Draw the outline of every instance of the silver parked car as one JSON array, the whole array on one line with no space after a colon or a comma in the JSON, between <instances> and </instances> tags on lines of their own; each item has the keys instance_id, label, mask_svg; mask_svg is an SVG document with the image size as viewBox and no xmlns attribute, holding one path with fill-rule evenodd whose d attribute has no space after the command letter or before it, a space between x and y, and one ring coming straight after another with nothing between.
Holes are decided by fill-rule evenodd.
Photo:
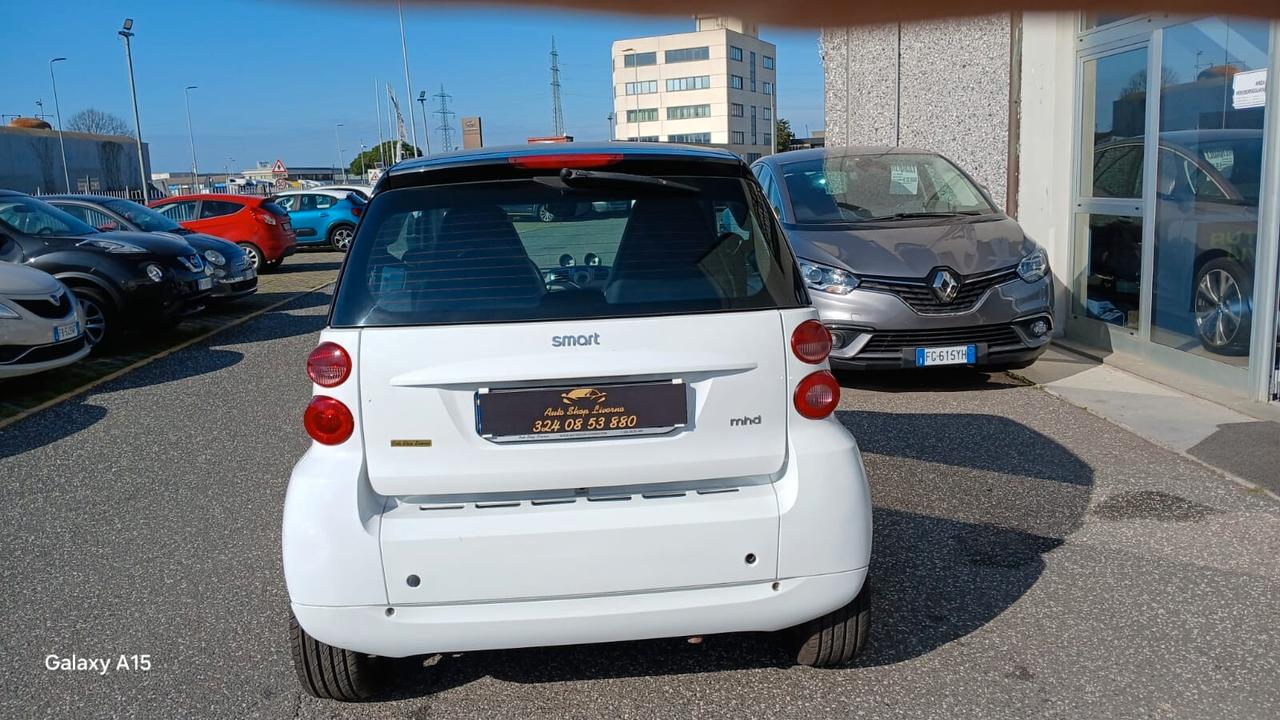
<instances>
[{"instance_id":1,"label":"silver parked car","mask_svg":"<svg viewBox=\"0 0 1280 720\"><path fill-rule=\"evenodd\" d=\"M86 340L83 320L79 306L68 289L51 275L36 269L8 262L0 262L0 378L32 374L73 363L89 353L90 347Z\"/></svg>"},{"instance_id":2,"label":"silver parked car","mask_svg":"<svg viewBox=\"0 0 1280 720\"><path fill-rule=\"evenodd\" d=\"M1019 225L997 208L985 191L962 170L938 153L899 148L865 147L803 150L769 156L752 165L791 242L813 302L833 336L832 365L851 369L924 367L938 365L970 365L992 369L1026 367L1045 350L1053 328L1054 289L1045 251L1025 236Z\"/></svg>"}]
</instances>

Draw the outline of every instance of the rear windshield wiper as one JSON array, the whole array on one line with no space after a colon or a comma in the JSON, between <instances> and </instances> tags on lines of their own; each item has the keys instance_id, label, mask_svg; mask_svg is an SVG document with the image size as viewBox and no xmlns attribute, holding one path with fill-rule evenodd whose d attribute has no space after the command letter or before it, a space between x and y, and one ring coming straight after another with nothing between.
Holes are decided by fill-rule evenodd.
<instances>
[{"instance_id":1,"label":"rear windshield wiper","mask_svg":"<svg viewBox=\"0 0 1280 720\"><path fill-rule=\"evenodd\" d=\"M682 193L700 194L701 190L697 187L650 176L624 173L593 171L568 168L563 168L559 174L559 180L568 187L642 187L648 189Z\"/></svg>"}]
</instances>

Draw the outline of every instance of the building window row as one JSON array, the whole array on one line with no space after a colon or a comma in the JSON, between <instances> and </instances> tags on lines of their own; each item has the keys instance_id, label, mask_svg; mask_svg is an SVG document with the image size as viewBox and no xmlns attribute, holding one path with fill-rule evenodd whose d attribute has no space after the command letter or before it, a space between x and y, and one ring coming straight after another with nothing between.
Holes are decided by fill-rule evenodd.
<instances>
[{"instance_id":1,"label":"building window row","mask_svg":"<svg viewBox=\"0 0 1280 720\"><path fill-rule=\"evenodd\" d=\"M732 117L744 117L744 105L740 103L731 103L729 114Z\"/></svg>"},{"instance_id":2,"label":"building window row","mask_svg":"<svg viewBox=\"0 0 1280 720\"><path fill-rule=\"evenodd\" d=\"M731 131L730 136L730 140L731 144L745 144L745 131Z\"/></svg>"},{"instance_id":3,"label":"building window row","mask_svg":"<svg viewBox=\"0 0 1280 720\"><path fill-rule=\"evenodd\" d=\"M650 136L635 136L627 138L627 141L632 142L659 142L659 136L655 135Z\"/></svg>"},{"instance_id":4,"label":"building window row","mask_svg":"<svg viewBox=\"0 0 1280 720\"><path fill-rule=\"evenodd\" d=\"M665 51L665 63L671 63L686 62L690 61L705 60L709 60L709 49L706 45L702 47L698 47L669 50Z\"/></svg>"},{"instance_id":5,"label":"building window row","mask_svg":"<svg viewBox=\"0 0 1280 720\"><path fill-rule=\"evenodd\" d=\"M762 118L765 120L771 120L772 116L771 109L768 107L762 107Z\"/></svg>"},{"instance_id":6,"label":"building window row","mask_svg":"<svg viewBox=\"0 0 1280 720\"><path fill-rule=\"evenodd\" d=\"M736 75L730 75L730 87L734 89L743 89L744 85L743 77Z\"/></svg>"},{"instance_id":7,"label":"building window row","mask_svg":"<svg viewBox=\"0 0 1280 720\"><path fill-rule=\"evenodd\" d=\"M708 104L700 105L674 106L667 108L667 120L675 120L697 118L706 118L711 116L711 106Z\"/></svg>"},{"instance_id":8,"label":"building window row","mask_svg":"<svg viewBox=\"0 0 1280 720\"><path fill-rule=\"evenodd\" d=\"M628 53L624 55L624 67L630 67L649 66L657 64L657 56L656 52L642 52L640 53Z\"/></svg>"},{"instance_id":9,"label":"building window row","mask_svg":"<svg viewBox=\"0 0 1280 720\"><path fill-rule=\"evenodd\" d=\"M667 141L674 143L697 144L711 144L711 133L706 132L694 133L668 135Z\"/></svg>"},{"instance_id":10,"label":"building window row","mask_svg":"<svg viewBox=\"0 0 1280 720\"><path fill-rule=\"evenodd\" d=\"M742 48L734 46L729 46L729 56L731 60L738 61L743 61L743 52Z\"/></svg>"},{"instance_id":11,"label":"building window row","mask_svg":"<svg viewBox=\"0 0 1280 720\"><path fill-rule=\"evenodd\" d=\"M632 123L656 121L658 118L658 108L646 108L648 109L628 110L626 116L628 123Z\"/></svg>"},{"instance_id":12,"label":"building window row","mask_svg":"<svg viewBox=\"0 0 1280 720\"><path fill-rule=\"evenodd\" d=\"M773 95L773 83L766 81L763 84L763 94L768 95Z\"/></svg>"},{"instance_id":13,"label":"building window row","mask_svg":"<svg viewBox=\"0 0 1280 720\"><path fill-rule=\"evenodd\" d=\"M690 90L705 89L710 87L710 76L693 76L691 77L674 78L666 80L666 90L670 92Z\"/></svg>"},{"instance_id":14,"label":"building window row","mask_svg":"<svg viewBox=\"0 0 1280 720\"><path fill-rule=\"evenodd\" d=\"M766 55L762 57L762 65L764 69L772 70L775 69L775 62L774 58Z\"/></svg>"},{"instance_id":15,"label":"building window row","mask_svg":"<svg viewBox=\"0 0 1280 720\"><path fill-rule=\"evenodd\" d=\"M625 95L633 95L655 93L657 92L657 80L651 80L649 81L629 82L625 84Z\"/></svg>"}]
</instances>

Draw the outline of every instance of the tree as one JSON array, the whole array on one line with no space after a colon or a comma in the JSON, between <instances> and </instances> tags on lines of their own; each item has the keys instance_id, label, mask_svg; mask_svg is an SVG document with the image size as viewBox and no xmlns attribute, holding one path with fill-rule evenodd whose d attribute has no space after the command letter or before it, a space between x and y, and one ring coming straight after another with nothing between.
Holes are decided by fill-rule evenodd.
<instances>
[{"instance_id":1,"label":"tree","mask_svg":"<svg viewBox=\"0 0 1280 720\"><path fill-rule=\"evenodd\" d=\"M396 140L386 140L379 146L375 146L357 155L351 162L348 168L349 174L358 175L363 171L374 168L383 161L384 155L380 149L385 149L386 167L390 167L395 161L393 153L396 145ZM411 158L417 155L416 147L408 143L400 142L402 158Z\"/></svg>"},{"instance_id":2,"label":"tree","mask_svg":"<svg viewBox=\"0 0 1280 720\"><path fill-rule=\"evenodd\" d=\"M794 135L789 120L782 118L778 118L776 122L775 137L775 144L776 152L784 152L788 150L794 139Z\"/></svg>"},{"instance_id":3,"label":"tree","mask_svg":"<svg viewBox=\"0 0 1280 720\"><path fill-rule=\"evenodd\" d=\"M1143 69L1135 73L1121 90L1120 97L1130 97L1145 94L1147 83L1147 71ZM1168 67L1161 67L1161 86L1165 87L1179 83L1179 79L1176 71Z\"/></svg>"},{"instance_id":4,"label":"tree","mask_svg":"<svg viewBox=\"0 0 1280 720\"><path fill-rule=\"evenodd\" d=\"M116 115L95 109L90 108L78 112L70 117L66 126L68 131L100 135L121 136L134 137L133 128L124 120Z\"/></svg>"}]
</instances>

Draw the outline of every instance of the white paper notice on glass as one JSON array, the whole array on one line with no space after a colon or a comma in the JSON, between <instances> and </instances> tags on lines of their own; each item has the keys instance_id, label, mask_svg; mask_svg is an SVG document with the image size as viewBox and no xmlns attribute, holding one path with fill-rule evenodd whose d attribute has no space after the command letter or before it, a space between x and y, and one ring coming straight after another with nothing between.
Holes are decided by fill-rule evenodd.
<instances>
[{"instance_id":1,"label":"white paper notice on glass","mask_svg":"<svg viewBox=\"0 0 1280 720\"><path fill-rule=\"evenodd\" d=\"M916 195L918 191L918 171L915 164L891 164L890 195Z\"/></svg>"},{"instance_id":2,"label":"white paper notice on glass","mask_svg":"<svg viewBox=\"0 0 1280 720\"><path fill-rule=\"evenodd\" d=\"M1232 77L1233 95L1232 105L1234 109L1241 109L1265 106L1267 73L1266 68L1248 71L1238 72Z\"/></svg>"}]
</instances>

